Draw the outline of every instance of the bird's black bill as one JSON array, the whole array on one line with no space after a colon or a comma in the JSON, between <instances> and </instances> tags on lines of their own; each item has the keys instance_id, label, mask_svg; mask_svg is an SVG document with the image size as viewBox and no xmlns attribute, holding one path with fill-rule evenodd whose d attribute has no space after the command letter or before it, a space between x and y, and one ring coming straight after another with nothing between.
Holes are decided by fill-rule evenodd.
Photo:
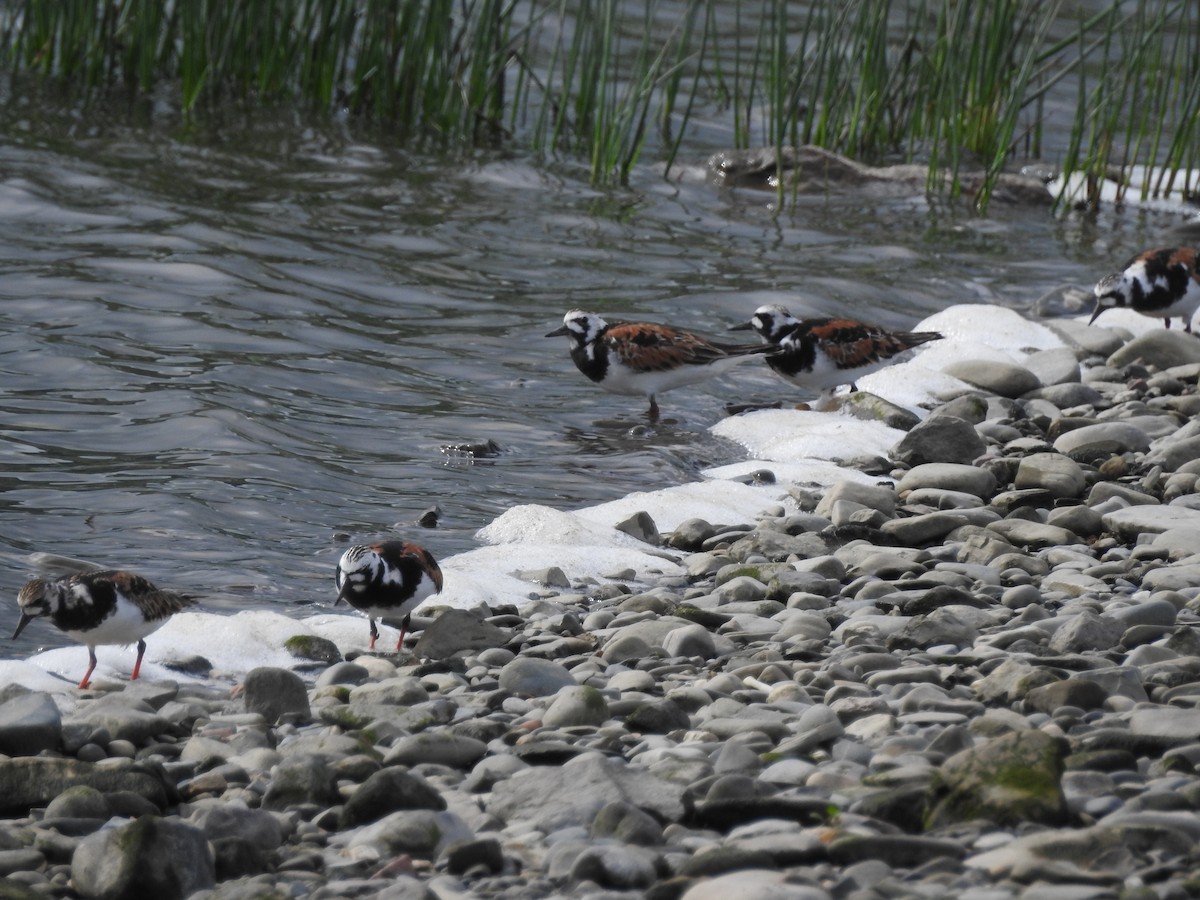
<instances>
[{"instance_id":1,"label":"bird's black bill","mask_svg":"<svg viewBox=\"0 0 1200 900\"><path fill-rule=\"evenodd\" d=\"M731 326L726 330L731 331L745 331L750 330L754 327L749 321Z\"/></svg>"},{"instance_id":2,"label":"bird's black bill","mask_svg":"<svg viewBox=\"0 0 1200 900\"><path fill-rule=\"evenodd\" d=\"M1093 323L1103 311L1105 311L1108 307L1100 303L1097 303L1096 307L1088 322L1089 326Z\"/></svg>"},{"instance_id":3,"label":"bird's black bill","mask_svg":"<svg viewBox=\"0 0 1200 900\"><path fill-rule=\"evenodd\" d=\"M13 634L12 639L16 640L25 628L35 617L23 613Z\"/></svg>"},{"instance_id":4,"label":"bird's black bill","mask_svg":"<svg viewBox=\"0 0 1200 900\"><path fill-rule=\"evenodd\" d=\"M348 580L339 592L337 597L334 602L335 606L344 600L348 602L351 592L351 584Z\"/></svg>"},{"instance_id":5,"label":"bird's black bill","mask_svg":"<svg viewBox=\"0 0 1200 900\"><path fill-rule=\"evenodd\" d=\"M568 334L568 329L566 325L564 325L546 334L544 337L548 338L564 336L564 335Z\"/></svg>"}]
</instances>

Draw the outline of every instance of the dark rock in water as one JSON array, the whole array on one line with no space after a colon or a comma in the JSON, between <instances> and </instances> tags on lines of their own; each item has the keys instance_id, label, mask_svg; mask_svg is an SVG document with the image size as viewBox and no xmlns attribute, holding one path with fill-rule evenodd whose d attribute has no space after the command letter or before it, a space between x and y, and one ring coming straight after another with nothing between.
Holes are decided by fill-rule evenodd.
<instances>
[{"instance_id":1,"label":"dark rock in water","mask_svg":"<svg viewBox=\"0 0 1200 900\"><path fill-rule=\"evenodd\" d=\"M178 821L149 816L119 827L100 831L81 842L71 861L71 880L80 895L108 900L141 900L152 897L156 900L183 900L196 892L215 886L215 864L206 836L198 829Z\"/></svg>"},{"instance_id":2,"label":"dark rock in water","mask_svg":"<svg viewBox=\"0 0 1200 900\"><path fill-rule=\"evenodd\" d=\"M284 760L275 768L272 780L262 799L262 808L273 811L284 811L292 807L314 804L318 806L329 806L338 803L341 799L337 787L336 774L323 756L309 755Z\"/></svg>"},{"instance_id":3,"label":"dark rock in water","mask_svg":"<svg viewBox=\"0 0 1200 900\"><path fill-rule=\"evenodd\" d=\"M635 514L615 525L616 529L646 543L656 546L660 543L660 535L658 529L649 513L643 511Z\"/></svg>"},{"instance_id":4,"label":"dark rock in water","mask_svg":"<svg viewBox=\"0 0 1200 900\"><path fill-rule=\"evenodd\" d=\"M825 194L840 188L890 196L918 193L923 195L929 190L929 168L923 165L909 164L873 166L857 162L823 148L811 145L784 146L780 152L774 146L722 151L712 155L706 163L710 180L722 187L776 188L782 180L788 189L803 193ZM1040 179L1018 173L1001 173L992 186L992 201L999 200L1044 206L1052 201L1049 190ZM954 173L963 196L972 196L982 187L987 176L982 169L971 171L964 169Z\"/></svg>"},{"instance_id":5,"label":"dark rock in water","mask_svg":"<svg viewBox=\"0 0 1200 900\"><path fill-rule=\"evenodd\" d=\"M471 610L447 609L424 630L414 647L414 653L418 658L440 660L464 651L504 646L512 637L511 632L484 621L481 613Z\"/></svg>"},{"instance_id":6,"label":"dark rock in water","mask_svg":"<svg viewBox=\"0 0 1200 900\"><path fill-rule=\"evenodd\" d=\"M908 410L866 391L857 391L843 398L840 408L857 418L869 421L878 421L890 427L908 432L919 424L920 419Z\"/></svg>"},{"instance_id":7,"label":"dark rock in water","mask_svg":"<svg viewBox=\"0 0 1200 900\"><path fill-rule=\"evenodd\" d=\"M1064 767L1065 743L1041 731L1019 731L998 737L980 746L963 751L949 758L938 771L933 790L936 803L929 816L930 828L978 819L990 821L1001 827L1015 827L1031 822L1052 826L1064 825L1069 816L1061 782Z\"/></svg>"},{"instance_id":8,"label":"dark rock in water","mask_svg":"<svg viewBox=\"0 0 1200 900\"><path fill-rule=\"evenodd\" d=\"M435 505L426 509L419 515L415 521L418 526L426 528L434 528L438 526L441 515L441 508Z\"/></svg>"},{"instance_id":9,"label":"dark rock in water","mask_svg":"<svg viewBox=\"0 0 1200 900\"><path fill-rule=\"evenodd\" d=\"M357 788L344 805L339 820L339 828L351 828L376 821L393 812L412 809L445 810L446 803L437 790L423 778L399 766L392 766L376 772Z\"/></svg>"},{"instance_id":10,"label":"dark rock in water","mask_svg":"<svg viewBox=\"0 0 1200 900\"><path fill-rule=\"evenodd\" d=\"M748 412L752 412L769 409L779 409L783 406L781 400L769 403L726 404L724 410L727 415L733 416Z\"/></svg>"},{"instance_id":11,"label":"dark rock in water","mask_svg":"<svg viewBox=\"0 0 1200 900\"><path fill-rule=\"evenodd\" d=\"M45 806L71 786L88 785L105 794L121 791L129 791L151 801L159 810L167 805L167 789L161 774L150 770L129 769L119 770L70 759L43 757L0 759L0 813L25 816L31 808Z\"/></svg>"},{"instance_id":12,"label":"dark rock in water","mask_svg":"<svg viewBox=\"0 0 1200 900\"><path fill-rule=\"evenodd\" d=\"M289 670L271 667L258 667L248 673L243 682L245 708L247 712L259 713L270 723L276 723L282 716L291 714L300 715L306 719L312 717L306 686L301 678Z\"/></svg>"},{"instance_id":13,"label":"dark rock in water","mask_svg":"<svg viewBox=\"0 0 1200 900\"><path fill-rule=\"evenodd\" d=\"M196 654L184 657L172 658L160 661L160 665L167 669L189 675L200 677L206 677L213 671L213 663L202 656Z\"/></svg>"},{"instance_id":14,"label":"dark rock in water","mask_svg":"<svg viewBox=\"0 0 1200 900\"><path fill-rule=\"evenodd\" d=\"M343 661L343 656L333 641L313 635L295 635L285 640L284 647L289 653L301 659L316 661L327 665Z\"/></svg>"},{"instance_id":15,"label":"dark rock in water","mask_svg":"<svg viewBox=\"0 0 1200 900\"><path fill-rule=\"evenodd\" d=\"M16 697L0 704L0 753L11 756L33 756L44 750L58 750L62 740L62 719L57 705L49 694L38 692Z\"/></svg>"},{"instance_id":16,"label":"dark rock in water","mask_svg":"<svg viewBox=\"0 0 1200 900\"><path fill-rule=\"evenodd\" d=\"M681 522L675 529L667 540L668 545L673 548L688 551L699 551L705 542L717 533L716 528L705 520L697 518L693 518Z\"/></svg>"},{"instance_id":17,"label":"dark rock in water","mask_svg":"<svg viewBox=\"0 0 1200 900\"><path fill-rule=\"evenodd\" d=\"M494 439L488 439L482 442L443 445L440 449L444 455L459 457L468 457L474 459L484 459L495 458L503 453L503 449Z\"/></svg>"}]
</instances>

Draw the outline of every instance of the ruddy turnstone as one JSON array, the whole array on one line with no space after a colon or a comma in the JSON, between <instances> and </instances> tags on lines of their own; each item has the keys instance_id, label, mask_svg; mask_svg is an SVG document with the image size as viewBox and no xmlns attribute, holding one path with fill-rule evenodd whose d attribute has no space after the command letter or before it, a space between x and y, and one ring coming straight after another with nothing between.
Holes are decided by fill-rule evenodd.
<instances>
[{"instance_id":1,"label":"ruddy turnstone","mask_svg":"<svg viewBox=\"0 0 1200 900\"><path fill-rule=\"evenodd\" d=\"M33 619L47 616L57 628L88 647L89 666L78 687L87 688L97 662L95 651L97 645L125 645L137 641L137 655L130 679L137 680L146 647L144 638L162 626L175 613L191 605L193 600L183 595L159 589L147 579L127 571L111 570L75 574L52 581L34 579L24 585L17 596L21 616L13 636L15 640Z\"/></svg>"},{"instance_id":2,"label":"ruddy turnstone","mask_svg":"<svg viewBox=\"0 0 1200 900\"><path fill-rule=\"evenodd\" d=\"M1185 332L1192 333L1191 321L1200 304L1200 274L1197 270L1196 250L1185 247L1168 247L1146 251L1133 257L1119 271L1106 276L1095 285L1096 307L1088 323L1092 324L1101 313L1110 308L1129 308L1145 316L1163 319L1166 327L1170 328L1171 317L1182 317Z\"/></svg>"},{"instance_id":3,"label":"ruddy turnstone","mask_svg":"<svg viewBox=\"0 0 1200 900\"><path fill-rule=\"evenodd\" d=\"M784 379L803 387L818 389L822 396L817 408L827 406L835 388L846 383L855 391L857 379L890 365L896 356L914 347L944 337L938 332L893 332L849 318L796 318L786 308L776 305L766 305L758 308L748 322L733 326L730 330L754 330L768 344L778 348L766 358L770 368Z\"/></svg>"},{"instance_id":4,"label":"ruddy turnstone","mask_svg":"<svg viewBox=\"0 0 1200 900\"><path fill-rule=\"evenodd\" d=\"M771 351L770 346L721 344L691 333L660 324L639 322L608 322L596 313L575 309L566 313L561 327L549 333L545 337L567 336L571 358L582 373L605 390L617 394L649 397L649 420L656 421L660 415L655 395L674 388L703 381L753 357Z\"/></svg>"},{"instance_id":5,"label":"ruddy turnstone","mask_svg":"<svg viewBox=\"0 0 1200 900\"><path fill-rule=\"evenodd\" d=\"M338 594L335 605L344 600L368 617L370 629L370 649L374 649L379 634L374 619L403 617L396 649L400 650L411 620L411 612L428 597L441 591L443 586L442 572L431 554L416 543L392 540L366 545L352 546L339 559L336 575Z\"/></svg>"}]
</instances>

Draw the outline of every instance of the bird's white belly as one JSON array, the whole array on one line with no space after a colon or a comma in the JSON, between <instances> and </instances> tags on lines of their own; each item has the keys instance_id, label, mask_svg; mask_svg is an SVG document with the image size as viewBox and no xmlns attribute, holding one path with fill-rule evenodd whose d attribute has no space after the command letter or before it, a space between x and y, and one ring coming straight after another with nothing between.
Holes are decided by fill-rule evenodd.
<instances>
[{"instance_id":1,"label":"bird's white belly","mask_svg":"<svg viewBox=\"0 0 1200 900\"><path fill-rule=\"evenodd\" d=\"M165 624L166 619L146 620L138 609L130 604L118 604L116 611L101 622L97 627L86 630L72 630L65 633L74 640L89 645L112 644L129 644L137 641L152 633Z\"/></svg>"},{"instance_id":2,"label":"bird's white belly","mask_svg":"<svg viewBox=\"0 0 1200 900\"><path fill-rule=\"evenodd\" d=\"M623 395L646 396L655 395L678 387L708 380L734 366L757 357L749 356L724 358L704 365L687 365L659 371L637 371L616 363L611 363L605 378L599 385L610 392Z\"/></svg>"}]
</instances>

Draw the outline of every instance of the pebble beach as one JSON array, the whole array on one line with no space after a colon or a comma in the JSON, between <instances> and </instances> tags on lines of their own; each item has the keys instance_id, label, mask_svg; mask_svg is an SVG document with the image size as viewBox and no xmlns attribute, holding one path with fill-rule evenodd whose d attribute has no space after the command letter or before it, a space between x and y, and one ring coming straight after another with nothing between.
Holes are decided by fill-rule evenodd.
<instances>
[{"instance_id":1,"label":"pebble beach","mask_svg":"<svg viewBox=\"0 0 1200 900\"><path fill-rule=\"evenodd\" d=\"M593 568L499 544L445 565L460 586L414 615L419 637L401 653L362 653L363 619L331 615L280 638L270 662L247 670L172 648L170 624L150 641L158 655L135 683L102 667L90 690L79 691L32 663L9 664L0 691L0 898L154 898L158 900L560 898L683 900L936 900L1182 900L1200 893L1200 338L1145 320L1132 332L1114 312L1112 328L1053 320L1056 346L943 360L918 376L939 399L907 403L904 374L885 369L830 414L771 409L725 419L713 430L735 429L752 459L723 475L756 504L666 516L627 497L612 525L577 517L574 526L616 533L580 550ZM802 478L771 442L812 433L818 422L886 425L896 440L879 452L846 444L820 478ZM41 655L79 668L79 646ZM521 602L499 593L509 579L521 583Z\"/></svg>"}]
</instances>

